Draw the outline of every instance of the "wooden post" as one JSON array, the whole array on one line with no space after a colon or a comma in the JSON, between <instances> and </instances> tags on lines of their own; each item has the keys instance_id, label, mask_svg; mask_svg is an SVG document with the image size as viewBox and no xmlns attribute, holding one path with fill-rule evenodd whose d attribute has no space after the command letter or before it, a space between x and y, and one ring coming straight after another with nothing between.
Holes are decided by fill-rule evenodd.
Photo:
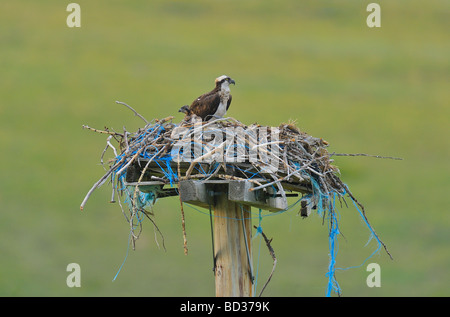
<instances>
[{"instance_id":1,"label":"wooden post","mask_svg":"<svg viewBox=\"0 0 450 317\"><path fill-rule=\"evenodd\" d=\"M251 216L250 211L251 207L228 200L228 193L227 186L222 185L215 188L214 192L215 196L213 208L214 212L214 244L216 264L215 278L216 294L217 297L249 297L253 296L252 273L251 228Z\"/></svg>"}]
</instances>

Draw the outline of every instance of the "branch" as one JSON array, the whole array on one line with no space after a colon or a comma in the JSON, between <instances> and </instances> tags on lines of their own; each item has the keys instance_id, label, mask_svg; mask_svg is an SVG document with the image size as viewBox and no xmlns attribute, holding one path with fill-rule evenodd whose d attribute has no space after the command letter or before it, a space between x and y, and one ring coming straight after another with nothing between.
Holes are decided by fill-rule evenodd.
<instances>
[{"instance_id":1,"label":"branch","mask_svg":"<svg viewBox=\"0 0 450 317\"><path fill-rule=\"evenodd\" d=\"M125 158L122 158L122 159L109 169L109 171L94 184L85 197L80 206L80 210L83 210L86 203L90 196L96 188L100 187L101 185L106 179L116 168L122 164Z\"/></svg>"},{"instance_id":2,"label":"branch","mask_svg":"<svg viewBox=\"0 0 450 317\"><path fill-rule=\"evenodd\" d=\"M330 157L333 156L362 156L378 158L385 159L402 160L404 159L402 158L386 156L373 155L362 153L349 154L341 153L333 153L329 155Z\"/></svg>"},{"instance_id":3,"label":"branch","mask_svg":"<svg viewBox=\"0 0 450 317\"><path fill-rule=\"evenodd\" d=\"M123 137L124 135L120 133L108 131L106 130L100 130L90 127L86 125L82 125L83 130L84 129L87 129L95 132L100 133L112 135L117 135Z\"/></svg>"},{"instance_id":4,"label":"branch","mask_svg":"<svg viewBox=\"0 0 450 317\"><path fill-rule=\"evenodd\" d=\"M181 200L181 195L178 195L179 197L181 212L183 236L184 246L184 254L187 255L188 255L187 241L185 223L185 217L182 199ZM179 182L180 180L181 175L180 170L180 164L179 155L178 153L177 170L177 175Z\"/></svg>"},{"instance_id":5,"label":"branch","mask_svg":"<svg viewBox=\"0 0 450 317\"><path fill-rule=\"evenodd\" d=\"M199 157L192 161L192 162L186 173L186 177L189 177L193 169L196 164L204 159L208 158L214 154L216 152L222 149L226 143L226 141L225 141L217 147L211 151Z\"/></svg>"},{"instance_id":6,"label":"branch","mask_svg":"<svg viewBox=\"0 0 450 317\"><path fill-rule=\"evenodd\" d=\"M125 106L134 112L135 116L138 116L140 118L147 124L149 123L147 120L130 106L125 103L118 101L116 101L117 104L121 104Z\"/></svg>"},{"instance_id":7,"label":"branch","mask_svg":"<svg viewBox=\"0 0 450 317\"><path fill-rule=\"evenodd\" d=\"M264 290L270 281L274 272L276 266L277 260L273 249L270 243L271 243L272 239L270 241L264 233L260 227L261 231L260 232L264 239L267 246L269 250L269 252L273 260L273 265L272 270L270 274L268 279L264 285L259 295L260 298ZM254 227L255 229L259 229L255 226Z\"/></svg>"}]
</instances>

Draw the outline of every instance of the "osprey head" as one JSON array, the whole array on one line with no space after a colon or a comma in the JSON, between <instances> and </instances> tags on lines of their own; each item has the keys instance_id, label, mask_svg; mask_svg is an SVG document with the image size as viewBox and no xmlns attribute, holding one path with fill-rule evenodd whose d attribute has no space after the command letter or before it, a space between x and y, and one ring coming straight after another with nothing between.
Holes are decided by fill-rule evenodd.
<instances>
[{"instance_id":1,"label":"osprey head","mask_svg":"<svg viewBox=\"0 0 450 317\"><path fill-rule=\"evenodd\" d=\"M228 76L224 75L221 76L216 78L215 81L216 87L220 86L225 83L226 83L226 85L232 84L235 85L235 81Z\"/></svg>"},{"instance_id":2,"label":"osprey head","mask_svg":"<svg viewBox=\"0 0 450 317\"><path fill-rule=\"evenodd\" d=\"M189 115L191 111L190 110L188 105L185 105L181 107L178 112L181 112L187 114L185 115Z\"/></svg>"}]
</instances>

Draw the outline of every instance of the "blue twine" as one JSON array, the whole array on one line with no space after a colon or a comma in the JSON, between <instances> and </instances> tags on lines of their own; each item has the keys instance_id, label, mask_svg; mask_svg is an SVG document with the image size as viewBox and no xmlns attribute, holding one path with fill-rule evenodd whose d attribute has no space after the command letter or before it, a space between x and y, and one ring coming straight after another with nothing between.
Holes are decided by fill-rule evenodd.
<instances>
[{"instance_id":1,"label":"blue twine","mask_svg":"<svg viewBox=\"0 0 450 317\"><path fill-rule=\"evenodd\" d=\"M254 282L254 289L253 293L255 296L257 287L259 271L260 257L261 246L262 236L261 237L262 229L261 225L262 219L262 211L263 210L259 209L258 218L258 227L257 227L255 236L252 238L255 239L258 235L260 236L259 239L258 254L257 261L256 272Z\"/></svg>"},{"instance_id":2,"label":"blue twine","mask_svg":"<svg viewBox=\"0 0 450 317\"><path fill-rule=\"evenodd\" d=\"M368 222L367 218L363 214L361 210L353 199L351 199L356 209L360 215L371 234L368 241L366 244L366 247L370 241L375 238L378 244L376 250L365 259L360 265L343 268L336 268L336 259L338 251L338 241L337 239L340 232L338 228L339 224L339 219L335 216L339 214L335 207L336 195L338 195L337 193L333 193L333 198L329 205L330 223L331 225L329 229L329 240L330 260L326 276L328 279L326 294L327 297L330 297L332 291L339 295L341 293L341 289L335 277L335 273L338 269L343 271L354 268L358 268L362 266L379 251L382 245L381 241L379 239L375 233L372 227ZM338 194L344 196L345 190L344 193ZM320 195L320 200L322 200L322 195Z\"/></svg>"},{"instance_id":3,"label":"blue twine","mask_svg":"<svg viewBox=\"0 0 450 317\"><path fill-rule=\"evenodd\" d=\"M364 216L362 212L358 207L355 201L352 198L352 201L355 206L361 217L364 221L366 225L369 229L371 233L371 234L368 241L365 246L367 246L374 237L377 242L377 246L376 250L363 261L360 265L348 267L346 268L337 268L337 270L345 270L362 267L365 263L377 253L378 253L382 246L381 242L375 233L373 229Z\"/></svg>"},{"instance_id":4,"label":"blue twine","mask_svg":"<svg viewBox=\"0 0 450 317\"><path fill-rule=\"evenodd\" d=\"M256 233L254 237L255 238L260 234L263 232L261 225L262 220L261 209L259 209L258 220L258 225L256 229Z\"/></svg>"},{"instance_id":5,"label":"blue twine","mask_svg":"<svg viewBox=\"0 0 450 317\"><path fill-rule=\"evenodd\" d=\"M326 277L328 277L328 282L326 294L327 297L330 297L332 289L335 293L340 294L341 289L335 277L335 272L336 258L338 250L338 244L337 237L340 233L338 227L338 220L336 217L336 211L334 207L335 199L335 193L333 199L330 203L330 208L329 212L331 217L330 222L331 226L329 232L329 240L330 260L328 268L328 272L326 273Z\"/></svg>"},{"instance_id":6,"label":"blue twine","mask_svg":"<svg viewBox=\"0 0 450 317\"><path fill-rule=\"evenodd\" d=\"M119 274L121 270L125 263L128 256L130 244L131 235L131 231L129 234L127 249L126 252L125 257L117 272L112 281L114 282Z\"/></svg>"}]
</instances>

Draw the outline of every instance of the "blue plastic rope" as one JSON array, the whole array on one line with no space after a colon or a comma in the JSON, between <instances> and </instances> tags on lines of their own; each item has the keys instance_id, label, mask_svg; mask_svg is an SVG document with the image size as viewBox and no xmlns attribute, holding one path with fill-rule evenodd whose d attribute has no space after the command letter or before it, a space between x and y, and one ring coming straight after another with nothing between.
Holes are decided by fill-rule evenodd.
<instances>
[{"instance_id":1,"label":"blue plastic rope","mask_svg":"<svg viewBox=\"0 0 450 317\"><path fill-rule=\"evenodd\" d=\"M128 243L126 251L125 257L117 272L112 281L114 282L119 274L121 270L125 263L128 256L130 245L131 236L131 232L130 231L128 239Z\"/></svg>"}]
</instances>

